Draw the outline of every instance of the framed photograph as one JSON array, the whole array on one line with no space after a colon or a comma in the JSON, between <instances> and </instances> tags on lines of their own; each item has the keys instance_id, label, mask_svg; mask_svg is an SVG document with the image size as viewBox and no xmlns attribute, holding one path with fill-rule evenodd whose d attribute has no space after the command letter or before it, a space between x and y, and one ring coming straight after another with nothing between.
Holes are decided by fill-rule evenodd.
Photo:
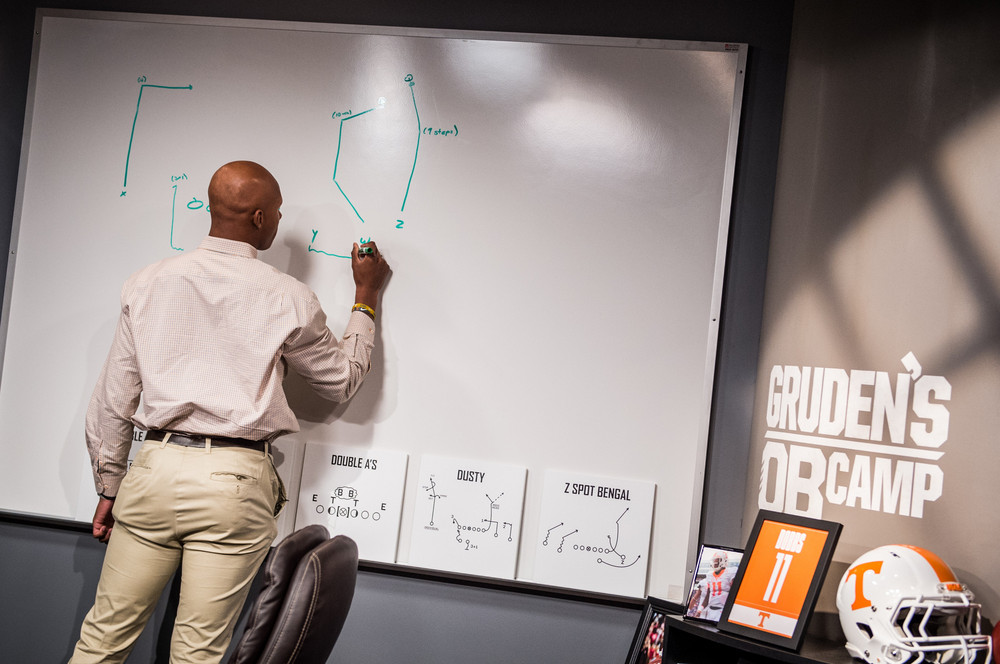
<instances>
[{"instance_id":1,"label":"framed photograph","mask_svg":"<svg viewBox=\"0 0 1000 664\"><path fill-rule=\"evenodd\" d=\"M839 523L761 510L757 515L747 546L718 624L720 630L797 651L800 647L842 527Z\"/></svg>"},{"instance_id":2,"label":"framed photograph","mask_svg":"<svg viewBox=\"0 0 1000 664\"><path fill-rule=\"evenodd\" d=\"M627 659L625 664L660 664L663 659L666 629L665 623L667 615L681 615L685 609L682 605L652 597L648 597L639 621Z\"/></svg>"},{"instance_id":3,"label":"framed photograph","mask_svg":"<svg viewBox=\"0 0 1000 664\"><path fill-rule=\"evenodd\" d=\"M685 618L712 623L717 623L721 615L738 570L743 554L741 550L721 546L703 545L700 550L686 605Z\"/></svg>"}]
</instances>

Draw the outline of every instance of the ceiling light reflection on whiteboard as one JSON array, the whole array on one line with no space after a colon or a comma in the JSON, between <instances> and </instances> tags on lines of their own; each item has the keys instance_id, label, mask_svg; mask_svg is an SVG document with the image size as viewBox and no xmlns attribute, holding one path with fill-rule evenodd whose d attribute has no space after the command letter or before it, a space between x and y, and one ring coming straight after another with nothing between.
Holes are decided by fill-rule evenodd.
<instances>
[{"instance_id":1,"label":"ceiling light reflection on whiteboard","mask_svg":"<svg viewBox=\"0 0 1000 664\"><path fill-rule=\"evenodd\" d=\"M631 171L642 170L651 145L656 142L651 135L642 139L643 133L634 118L622 115L619 109L600 101L565 98L547 100L534 104L528 114L526 125L530 139L538 152L554 155L564 167L589 170L597 164L614 163L617 170L626 167Z\"/></svg>"},{"instance_id":2,"label":"ceiling light reflection on whiteboard","mask_svg":"<svg viewBox=\"0 0 1000 664\"><path fill-rule=\"evenodd\" d=\"M470 93L492 101L502 100L515 90L521 98L542 83L543 67L548 58L546 45L538 44L528 45L514 42L469 40L447 46L451 56L447 61L454 71L455 75L461 77L467 82Z\"/></svg>"}]
</instances>

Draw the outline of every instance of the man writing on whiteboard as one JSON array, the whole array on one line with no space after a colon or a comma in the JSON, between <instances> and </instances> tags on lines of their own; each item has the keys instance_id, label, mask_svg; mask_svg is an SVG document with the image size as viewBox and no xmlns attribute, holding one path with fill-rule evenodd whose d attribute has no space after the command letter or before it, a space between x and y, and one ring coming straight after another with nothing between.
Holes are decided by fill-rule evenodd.
<instances>
[{"instance_id":1,"label":"man writing on whiteboard","mask_svg":"<svg viewBox=\"0 0 1000 664\"><path fill-rule=\"evenodd\" d=\"M339 342L326 325L326 317L314 293L306 285L258 260L257 253L272 246L280 217L281 193L276 179L259 164L244 161L225 164L213 176L208 189L212 229L197 250L160 261L132 275L122 289L120 317L113 344L88 408L86 436L100 500L93 520L93 536L109 543L94 605L85 619L71 663L124 662L174 570L181 567L181 591L171 645L171 663L221 661L252 581L276 533L275 519L286 499L270 455L270 443L276 437L299 429L281 386L288 366L297 372L322 396L339 402L351 398L367 374L374 341L375 309L390 268L373 243L354 245L351 262L356 291L355 304L343 338ZM134 425L147 430L145 442L125 474Z\"/></svg>"}]
</instances>

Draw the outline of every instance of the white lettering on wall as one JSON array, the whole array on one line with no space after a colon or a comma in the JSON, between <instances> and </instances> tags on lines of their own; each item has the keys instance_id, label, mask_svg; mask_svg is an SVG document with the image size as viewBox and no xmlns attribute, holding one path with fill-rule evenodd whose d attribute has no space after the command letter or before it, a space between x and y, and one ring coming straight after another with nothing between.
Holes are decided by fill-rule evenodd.
<instances>
[{"instance_id":1,"label":"white lettering on wall","mask_svg":"<svg viewBox=\"0 0 1000 664\"><path fill-rule=\"evenodd\" d=\"M769 375L766 421L768 429L762 454L758 504L760 508L821 519L825 504L922 518L926 503L937 501L943 494L944 476L936 462L945 454L940 449L948 439L951 384L942 376L923 375L920 364L911 352L901 360L906 371L893 376L883 371L775 365Z\"/></svg>"}]
</instances>

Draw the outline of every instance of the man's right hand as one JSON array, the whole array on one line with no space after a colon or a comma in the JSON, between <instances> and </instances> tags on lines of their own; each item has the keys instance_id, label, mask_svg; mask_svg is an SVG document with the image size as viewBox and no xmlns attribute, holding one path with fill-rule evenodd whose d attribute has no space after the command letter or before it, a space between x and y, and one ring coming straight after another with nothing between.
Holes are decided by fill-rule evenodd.
<instances>
[{"instance_id":1,"label":"man's right hand","mask_svg":"<svg viewBox=\"0 0 1000 664\"><path fill-rule=\"evenodd\" d=\"M355 243L352 250L352 268L356 289L355 302L365 304L374 310L377 305L379 292L383 287L390 272L390 268L373 241L362 244ZM371 253L362 253L362 247L371 249Z\"/></svg>"}]
</instances>

